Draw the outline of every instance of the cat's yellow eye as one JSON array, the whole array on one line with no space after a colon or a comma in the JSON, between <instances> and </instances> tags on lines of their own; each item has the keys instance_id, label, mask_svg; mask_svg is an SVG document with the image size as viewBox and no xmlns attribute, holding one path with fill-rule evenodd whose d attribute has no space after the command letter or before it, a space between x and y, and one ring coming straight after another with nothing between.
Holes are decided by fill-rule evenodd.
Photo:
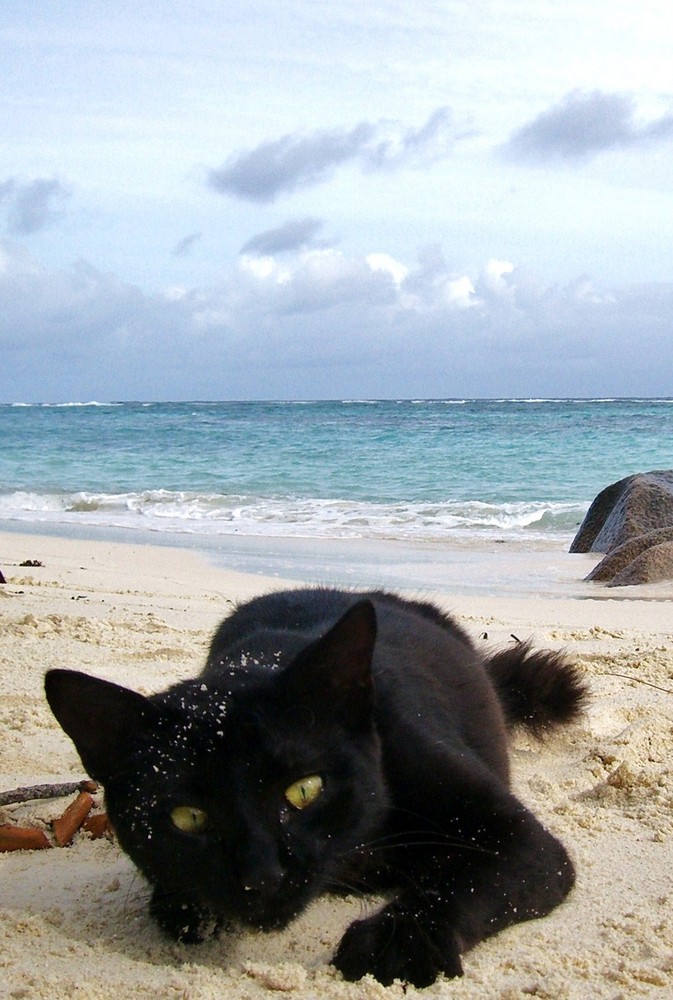
<instances>
[{"instance_id":1,"label":"cat's yellow eye","mask_svg":"<svg viewBox=\"0 0 673 1000\"><path fill-rule=\"evenodd\" d=\"M293 783L285 791L285 797L290 804L298 810L302 810L311 805L318 797L321 793L323 788L323 783L322 778L318 775L312 775L301 779Z\"/></svg>"},{"instance_id":2,"label":"cat's yellow eye","mask_svg":"<svg viewBox=\"0 0 673 1000\"><path fill-rule=\"evenodd\" d=\"M174 808L170 813L171 820L175 827L186 833L196 833L202 831L207 824L207 813L202 809L192 806L181 805Z\"/></svg>"}]
</instances>

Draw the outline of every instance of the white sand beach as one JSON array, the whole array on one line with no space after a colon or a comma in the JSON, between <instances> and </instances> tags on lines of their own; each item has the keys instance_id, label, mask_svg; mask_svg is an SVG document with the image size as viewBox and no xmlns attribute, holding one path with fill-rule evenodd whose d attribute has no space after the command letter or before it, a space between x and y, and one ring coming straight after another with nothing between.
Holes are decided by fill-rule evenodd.
<instances>
[{"instance_id":1,"label":"white sand beach","mask_svg":"<svg viewBox=\"0 0 673 1000\"><path fill-rule=\"evenodd\" d=\"M344 982L328 962L344 927L375 901L325 897L282 933L245 932L194 946L174 945L161 936L146 911L147 886L114 842L79 832L70 847L0 854L0 996L51 1000L143 998L150 1000L253 1000L285 995L292 1000L369 1000L420 996L442 1000L513 1000L532 996L560 1000L612 1000L673 995L673 587L648 590L649 599L597 588L589 598L434 594L430 587L413 589L456 614L477 641L497 645L531 637L536 645L566 650L586 673L593 697L585 719L542 745L517 736L512 750L515 791L569 848L578 869L578 884L564 905L543 920L515 926L466 954L462 980L441 980L423 992L397 983L387 989L369 978L354 984ZM6 533L0 536L0 568L8 581L0 589L0 791L43 782L75 781L86 776L73 747L53 718L41 694L44 671L53 666L77 668L149 693L200 671L211 634L233 603L288 584L283 579L220 570L188 550ZM0 823L41 826L50 836L50 821L62 812L68 800L42 800L0 807ZM42 566L20 567L24 560L38 560Z\"/></svg>"}]
</instances>

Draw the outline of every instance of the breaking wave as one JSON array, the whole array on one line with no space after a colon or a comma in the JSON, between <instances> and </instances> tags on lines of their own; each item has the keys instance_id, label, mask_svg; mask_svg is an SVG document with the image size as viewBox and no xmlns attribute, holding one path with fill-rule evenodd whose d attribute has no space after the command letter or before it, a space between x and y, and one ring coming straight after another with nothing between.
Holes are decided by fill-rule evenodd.
<instances>
[{"instance_id":1,"label":"breaking wave","mask_svg":"<svg viewBox=\"0 0 673 1000\"><path fill-rule=\"evenodd\" d=\"M447 540L451 537L471 535L531 539L563 537L573 532L585 513L586 505L574 503L514 502L497 504L471 501L373 503L358 500L206 494L183 491L149 490L129 493L44 493L17 491L0 494L0 518L10 520L141 529L162 532L210 535L229 534L310 537L359 538L373 537L425 541Z\"/></svg>"}]
</instances>

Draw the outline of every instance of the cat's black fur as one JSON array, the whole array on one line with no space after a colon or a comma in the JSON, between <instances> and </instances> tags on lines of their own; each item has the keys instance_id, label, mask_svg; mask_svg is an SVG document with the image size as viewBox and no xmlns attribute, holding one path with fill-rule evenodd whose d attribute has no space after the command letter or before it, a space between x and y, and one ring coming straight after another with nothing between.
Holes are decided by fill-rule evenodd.
<instances>
[{"instance_id":1,"label":"cat's black fur","mask_svg":"<svg viewBox=\"0 0 673 1000\"><path fill-rule=\"evenodd\" d=\"M585 693L575 669L558 654L517 646L483 658L458 623L432 605L378 592L359 594L330 589L304 589L266 595L241 606L217 629L203 674L150 698L74 671L49 671L45 689L54 714L74 742L89 774L104 784L108 811L121 845L153 886L151 911L161 926L177 939L199 940L210 926L240 923L268 929L283 927L323 891L383 893L388 900L375 915L353 922L339 943L333 962L348 980L370 973L386 985L396 978L424 987L440 974L461 975L461 953L511 923L545 915L564 899L574 882L573 866L564 848L510 792L506 729L520 723L536 733L577 716ZM323 780L320 792L310 806L295 808L285 790L311 775ZM208 816L202 829L178 830L170 816L178 805Z\"/></svg>"}]
</instances>

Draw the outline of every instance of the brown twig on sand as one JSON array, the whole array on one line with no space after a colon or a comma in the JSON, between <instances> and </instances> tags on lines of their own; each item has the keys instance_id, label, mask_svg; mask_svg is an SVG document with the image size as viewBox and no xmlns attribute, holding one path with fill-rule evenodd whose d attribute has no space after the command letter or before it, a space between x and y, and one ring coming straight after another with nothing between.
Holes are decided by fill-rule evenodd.
<instances>
[{"instance_id":1,"label":"brown twig on sand","mask_svg":"<svg viewBox=\"0 0 673 1000\"><path fill-rule=\"evenodd\" d=\"M42 830L35 828L26 828L18 827L8 824L0 825L0 852L5 852L21 850L38 850L52 847L51 843Z\"/></svg>"},{"instance_id":2,"label":"brown twig on sand","mask_svg":"<svg viewBox=\"0 0 673 1000\"><path fill-rule=\"evenodd\" d=\"M43 784L20 787L0 793L0 806L24 802L39 799L60 797L81 791L94 792L98 790L98 785L89 779L83 781L52 784Z\"/></svg>"},{"instance_id":3,"label":"brown twig on sand","mask_svg":"<svg viewBox=\"0 0 673 1000\"><path fill-rule=\"evenodd\" d=\"M102 812L87 817L83 823L81 829L89 833L92 839L99 839L103 837L107 837L112 838L113 832L108 816L106 812Z\"/></svg>"},{"instance_id":4,"label":"brown twig on sand","mask_svg":"<svg viewBox=\"0 0 673 1000\"><path fill-rule=\"evenodd\" d=\"M75 800L71 803L60 817L52 822L54 836L58 846L67 846L88 815L94 804L91 794L85 791L81 791Z\"/></svg>"}]
</instances>

